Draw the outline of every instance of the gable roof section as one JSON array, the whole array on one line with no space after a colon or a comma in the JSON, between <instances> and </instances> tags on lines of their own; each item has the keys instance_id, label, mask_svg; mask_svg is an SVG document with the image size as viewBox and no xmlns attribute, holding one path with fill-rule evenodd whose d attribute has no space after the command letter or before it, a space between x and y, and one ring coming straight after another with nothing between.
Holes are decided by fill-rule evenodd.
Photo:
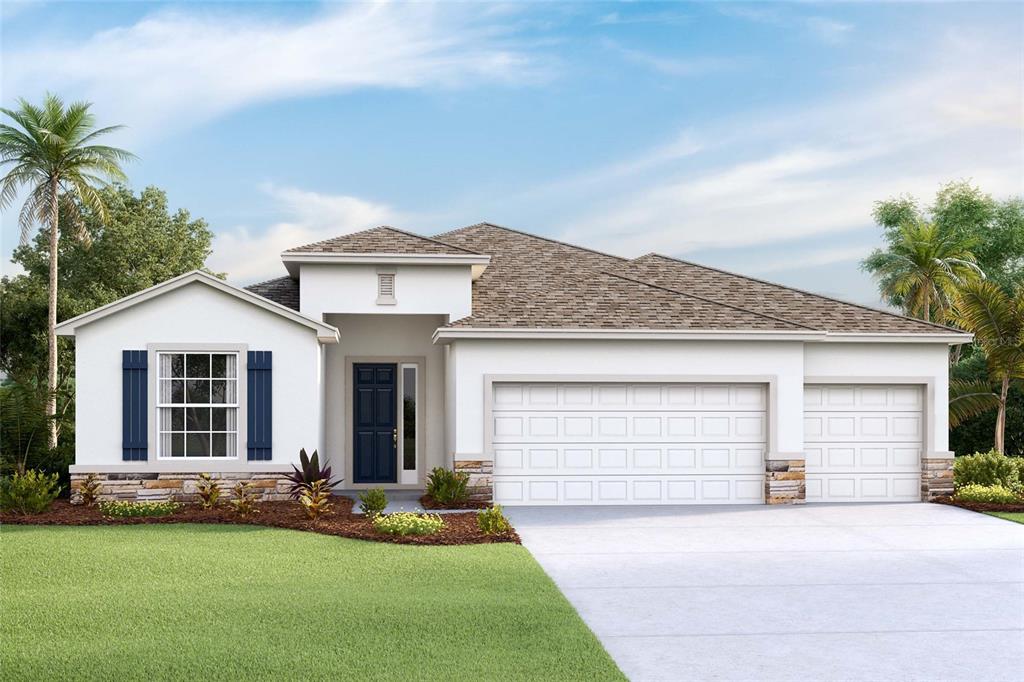
<instances>
[{"instance_id":1,"label":"gable roof section","mask_svg":"<svg viewBox=\"0 0 1024 682\"><path fill-rule=\"evenodd\" d=\"M244 287L246 290L279 304L296 311L300 309L300 281L287 276L281 277L250 285Z\"/></svg>"},{"instance_id":2,"label":"gable roof section","mask_svg":"<svg viewBox=\"0 0 1024 682\"><path fill-rule=\"evenodd\" d=\"M807 327L834 333L963 333L952 328L822 296L753 278L657 254L649 254L619 266L615 271L621 274L675 290L714 298L747 309L754 309L789 320Z\"/></svg>"},{"instance_id":3,"label":"gable roof section","mask_svg":"<svg viewBox=\"0 0 1024 682\"><path fill-rule=\"evenodd\" d=\"M958 330L659 255L648 255L633 261L484 222L438 235L444 242L491 255L491 264L473 286L473 315L445 325L450 330L610 330L694 331L802 334L811 340L827 336L928 335L939 340L966 340L970 336Z\"/></svg>"},{"instance_id":4,"label":"gable roof section","mask_svg":"<svg viewBox=\"0 0 1024 682\"><path fill-rule=\"evenodd\" d=\"M133 306L158 297L194 283L199 283L232 296L248 304L257 306L293 322L307 327L316 332L318 340L323 343L336 343L339 339L338 328L309 317L257 294L229 284L205 272L196 270L165 281L154 286L60 323L57 327L57 335L74 336L78 328L117 313Z\"/></svg>"},{"instance_id":5,"label":"gable roof section","mask_svg":"<svg viewBox=\"0 0 1024 682\"><path fill-rule=\"evenodd\" d=\"M392 254L415 255L482 255L470 250L388 226L382 226L345 235L286 250L285 254L311 253L326 254Z\"/></svg>"}]
</instances>

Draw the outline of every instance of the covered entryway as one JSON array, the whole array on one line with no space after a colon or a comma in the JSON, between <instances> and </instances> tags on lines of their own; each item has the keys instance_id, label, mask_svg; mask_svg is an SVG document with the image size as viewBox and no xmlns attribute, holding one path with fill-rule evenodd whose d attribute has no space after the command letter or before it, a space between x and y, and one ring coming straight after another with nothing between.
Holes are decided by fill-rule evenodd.
<instances>
[{"instance_id":1,"label":"covered entryway","mask_svg":"<svg viewBox=\"0 0 1024 682\"><path fill-rule=\"evenodd\" d=\"M806 502L842 502L919 501L921 494L921 455L923 448L923 388L916 385L806 385L805 390Z\"/></svg>"},{"instance_id":2,"label":"covered entryway","mask_svg":"<svg viewBox=\"0 0 1024 682\"><path fill-rule=\"evenodd\" d=\"M494 455L494 501L508 505L746 504L758 504L764 501L764 461L766 446L766 388L759 384L495 382L490 423Z\"/></svg>"}]
</instances>

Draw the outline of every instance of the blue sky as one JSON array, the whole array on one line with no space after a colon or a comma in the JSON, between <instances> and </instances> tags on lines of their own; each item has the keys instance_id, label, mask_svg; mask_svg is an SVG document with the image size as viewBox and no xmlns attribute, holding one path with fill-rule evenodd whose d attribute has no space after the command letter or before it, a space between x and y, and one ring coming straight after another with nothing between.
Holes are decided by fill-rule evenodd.
<instances>
[{"instance_id":1,"label":"blue sky","mask_svg":"<svg viewBox=\"0 0 1024 682\"><path fill-rule=\"evenodd\" d=\"M113 141L140 155L129 171L134 188L154 184L168 191L170 202L208 220L218 236L210 264L241 284L284 274L276 254L288 247L384 223L427 234L486 220L628 256L658 251L861 302L878 303L873 284L857 264L880 240L869 216L873 201L906 192L928 199L944 181L968 177L996 196L1024 193L1024 4L633 3L539 4L427 3L7 3L2 7L2 103L38 98L47 90L93 101L100 122L128 125ZM17 241L16 212L8 211L1 222L4 261Z\"/></svg>"}]
</instances>

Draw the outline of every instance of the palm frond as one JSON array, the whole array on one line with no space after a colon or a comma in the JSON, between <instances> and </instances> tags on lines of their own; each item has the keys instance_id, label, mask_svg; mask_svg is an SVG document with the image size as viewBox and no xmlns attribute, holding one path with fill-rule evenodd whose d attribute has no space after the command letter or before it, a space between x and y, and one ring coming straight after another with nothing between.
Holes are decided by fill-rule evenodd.
<instances>
[{"instance_id":1,"label":"palm frond","mask_svg":"<svg viewBox=\"0 0 1024 682\"><path fill-rule=\"evenodd\" d=\"M955 427L974 417L998 408L1000 401L999 396L988 382L980 381L968 381L952 380L949 386L949 427Z\"/></svg>"}]
</instances>

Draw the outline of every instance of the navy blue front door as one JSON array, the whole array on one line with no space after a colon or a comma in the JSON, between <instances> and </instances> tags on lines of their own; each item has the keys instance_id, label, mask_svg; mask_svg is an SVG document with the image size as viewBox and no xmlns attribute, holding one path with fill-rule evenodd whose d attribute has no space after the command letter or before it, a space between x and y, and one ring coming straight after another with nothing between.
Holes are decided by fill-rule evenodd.
<instances>
[{"instance_id":1,"label":"navy blue front door","mask_svg":"<svg viewBox=\"0 0 1024 682\"><path fill-rule=\"evenodd\" d=\"M355 483L397 483L397 419L396 415L397 401L396 390L397 364L361 363L353 365L354 383L354 447L353 470Z\"/></svg>"}]
</instances>

